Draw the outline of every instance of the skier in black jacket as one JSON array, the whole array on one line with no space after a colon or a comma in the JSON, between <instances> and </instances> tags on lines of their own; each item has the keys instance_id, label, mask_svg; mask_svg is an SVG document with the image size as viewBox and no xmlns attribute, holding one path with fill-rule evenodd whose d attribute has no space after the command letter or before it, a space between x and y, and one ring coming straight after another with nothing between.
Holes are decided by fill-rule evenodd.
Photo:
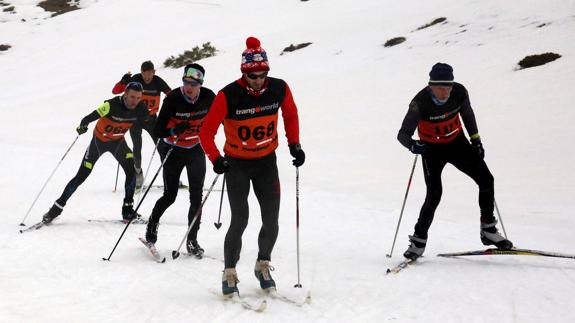
<instances>
[{"instance_id":1,"label":"skier in black jacket","mask_svg":"<svg viewBox=\"0 0 575 323\"><path fill-rule=\"evenodd\" d=\"M165 159L168 151L172 149L163 167L164 193L157 201L150 216L146 231L146 240L151 243L156 243L159 223L160 218L168 207L175 201L178 192L180 173L186 168L189 183L190 205L188 212L188 226L192 223L195 214L201 203L206 167L205 153L199 143L199 130L215 96L214 92L202 86L204 80L205 70L200 64L190 64L185 67L182 79L183 85L169 93L163 102L153 133L159 138L163 138L159 144L158 149L163 160ZM201 257L204 251L197 242L197 234L200 225L201 213L188 235L186 246L189 253Z\"/></svg>"},{"instance_id":2,"label":"skier in black jacket","mask_svg":"<svg viewBox=\"0 0 575 323\"><path fill-rule=\"evenodd\" d=\"M427 191L413 235L409 236L410 246L404 254L405 258L416 259L423 254L427 241L429 229L442 194L441 172L448 162L472 178L479 187L480 225L480 235L483 245L494 245L501 249L509 249L513 247L513 243L500 235L496 227L497 222L493 215L494 207L494 179L484 160L484 150L479 134L473 110L470 104L468 93L464 86L454 81L453 70L449 64L436 63L429 74L430 78L428 86L421 90L412 100L397 137L400 142L414 154L421 154ZM471 139L471 144L463 133L461 118ZM416 127L418 131L419 140L411 139Z\"/></svg>"},{"instance_id":3,"label":"skier in black jacket","mask_svg":"<svg viewBox=\"0 0 575 323\"><path fill-rule=\"evenodd\" d=\"M112 153L123 169L126 175L125 186L125 196L122 208L122 217L126 222L139 216L133 209L133 197L135 189L135 176L133 154L124 140L125 133L135 124L143 124L148 117L147 108L141 101L143 88L140 82L132 82L127 84L125 93L106 101L94 111L82 119L76 130L80 136L87 131L89 123L98 120L94 130L94 135L87 149L77 174L66 186L62 194L55 202L48 212L43 217L43 221L48 224L61 213L68 200L76 190L90 174L95 164L102 154L106 152Z\"/></svg>"},{"instance_id":4,"label":"skier in black jacket","mask_svg":"<svg viewBox=\"0 0 575 323\"><path fill-rule=\"evenodd\" d=\"M138 82L143 85L142 102L148 107L149 113L149 117L146 122L142 125L135 124L130 130L130 135L133 145L134 161L136 173L136 189L140 189L143 184L143 173L141 167L142 133L142 129L147 131L156 146L158 138L154 135L153 130L156 120L156 116L160 106L161 93L168 94L171 90L167 83L160 77L156 75L154 66L151 61L146 61L141 64L141 73L133 75L129 73L124 74L120 81L113 87L112 94L119 94L123 92L129 82Z\"/></svg>"}]
</instances>

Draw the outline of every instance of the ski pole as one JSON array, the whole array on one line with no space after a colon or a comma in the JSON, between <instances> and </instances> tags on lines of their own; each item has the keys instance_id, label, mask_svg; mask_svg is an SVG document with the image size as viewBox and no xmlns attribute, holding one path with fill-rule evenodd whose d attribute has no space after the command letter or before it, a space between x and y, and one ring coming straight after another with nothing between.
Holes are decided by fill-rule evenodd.
<instances>
[{"instance_id":1,"label":"ski pole","mask_svg":"<svg viewBox=\"0 0 575 323\"><path fill-rule=\"evenodd\" d=\"M299 224L299 167L296 167L296 244L297 266L297 278L298 276L297 284L294 285L294 288L302 288L302 286L300 282L300 257Z\"/></svg>"},{"instance_id":2,"label":"ski pole","mask_svg":"<svg viewBox=\"0 0 575 323\"><path fill-rule=\"evenodd\" d=\"M390 253L386 255L389 258L391 258L396 241L397 236L405 206L413 176L414 172L414 171L418 157L416 153L414 160L409 179L407 186L406 191L402 205L399 218L394 237Z\"/></svg>"},{"instance_id":3,"label":"ski pole","mask_svg":"<svg viewBox=\"0 0 575 323\"><path fill-rule=\"evenodd\" d=\"M147 178L156 150L158 149L158 144L159 146L160 139L158 139L156 143L155 148L153 152L147 167L146 172L145 172L143 181L142 186L143 188ZM141 198L143 189L141 188L138 194L138 204Z\"/></svg>"},{"instance_id":4,"label":"ski pole","mask_svg":"<svg viewBox=\"0 0 575 323\"><path fill-rule=\"evenodd\" d=\"M215 225L215 227L219 230L222 224L220 221L221 217L221 213L223 200L224 191L226 179L225 174L224 177L222 184L222 189L220 201L218 217L218 222L213 224Z\"/></svg>"},{"instance_id":5,"label":"ski pole","mask_svg":"<svg viewBox=\"0 0 575 323\"><path fill-rule=\"evenodd\" d=\"M500 214L498 206L494 198L494 204L499 220L501 224L504 235L507 240L507 236L505 228Z\"/></svg>"},{"instance_id":6,"label":"ski pole","mask_svg":"<svg viewBox=\"0 0 575 323\"><path fill-rule=\"evenodd\" d=\"M147 188L142 198L137 205L136 210L135 208L134 213L138 213L137 212L148 193L153 183L156 179L160 171L164 165L171 153L173 149L177 142L177 139L172 146L171 146L162 162L160 166L153 177L150 184ZM120 236L117 241L110 254L107 258L102 258L102 260L107 261L109 261L126 231L129 226L133 220L132 218L126 225Z\"/></svg>"},{"instance_id":7,"label":"ski pole","mask_svg":"<svg viewBox=\"0 0 575 323\"><path fill-rule=\"evenodd\" d=\"M196 221L199 216L206 201L214 187L220 175L221 174L217 174L207 192L206 195L201 203L200 207L197 209L193 219L186 232L177 250L173 250L172 253L172 258L174 259L178 258L180 254L179 251ZM225 176L224 179L225 181Z\"/></svg>"},{"instance_id":8,"label":"ski pole","mask_svg":"<svg viewBox=\"0 0 575 323\"><path fill-rule=\"evenodd\" d=\"M20 224L20 226L25 226L24 222L27 218L36 202L50 180L55 173L64 159L67 155L78 139L80 135L77 135L70 146L69 146L64 154L61 158L52 172L44 184L26 213Z\"/></svg>"},{"instance_id":9,"label":"ski pole","mask_svg":"<svg viewBox=\"0 0 575 323\"><path fill-rule=\"evenodd\" d=\"M117 188L118 179L119 173L119 167L120 165L118 161L117 168L116 176L115 180L115 184L113 192L116 192Z\"/></svg>"}]
</instances>

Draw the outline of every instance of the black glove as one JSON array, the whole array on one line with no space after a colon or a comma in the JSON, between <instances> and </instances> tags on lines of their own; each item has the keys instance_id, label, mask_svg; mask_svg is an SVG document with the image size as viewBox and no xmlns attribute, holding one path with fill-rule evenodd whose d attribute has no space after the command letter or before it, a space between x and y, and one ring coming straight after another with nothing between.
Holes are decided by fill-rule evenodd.
<instances>
[{"instance_id":1,"label":"black glove","mask_svg":"<svg viewBox=\"0 0 575 323\"><path fill-rule=\"evenodd\" d=\"M174 136L178 135L184 132L185 132L188 127L188 123L186 122L181 122L177 124L172 128L170 129L170 133Z\"/></svg>"},{"instance_id":2,"label":"black glove","mask_svg":"<svg viewBox=\"0 0 575 323\"><path fill-rule=\"evenodd\" d=\"M76 130L79 136L80 135L81 135L87 132L88 128L88 126L86 125L81 125L83 124L79 125L76 129Z\"/></svg>"},{"instance_id":3,"label":"black glove","mask_svg":"<svg viewBox=\"0 0 575 323\"><path fill-rule=\"evenodd\" d=\"M478 139L472 139L471 142L472 147L478 156L482 159L484 159L485 153L485 151L482 145L480 138L476 138Z\"/></svg>"},{"instance_id":4,"label":"black glove","mask_svg":"<svg viewBox=\"0 0 575 323\"><path fill-rule=\"evenodd\" d=\"M213 168L214 172L218 174L222 174L228 171L229 167L230 167L228 163L225 159L225 158L221 156L217 158L216 159L213 163Z\"/></svg>"},{"instance_id":5,"label":"black glove","mask_svg":"<svg viewBox=\"0 0 575 323\"><path fill-rule=\"evenodd\" d=\"M409 149L413 154L423 154L427 152L428 147L426 143L419 140L413 140L411 145Z\"/></svg>"},{"instance_id":6,"label":"black glove","mask_svg":"<svg viewBox=\"0 0 575 323\"><path fill-rule=\"evenodd\" d=\"M123 75L120 81L120 83L124 84L128 84L131 80L131 73L127 73Z\"/></svg>"},{"instance_id":7,"label":"black glove","mask_svg":"<svg viewBox=\"0 0 575 323\"><path fill-rule=\"evenodd\" d=\"M305 161L305 154L303 150L301 149L301 145L298 143L291 143L293 144L289 144L289 148L291 156L295 158L292 162L292 163L295 167L299 167L303 165Z\"/></svg>"}]
</instances>

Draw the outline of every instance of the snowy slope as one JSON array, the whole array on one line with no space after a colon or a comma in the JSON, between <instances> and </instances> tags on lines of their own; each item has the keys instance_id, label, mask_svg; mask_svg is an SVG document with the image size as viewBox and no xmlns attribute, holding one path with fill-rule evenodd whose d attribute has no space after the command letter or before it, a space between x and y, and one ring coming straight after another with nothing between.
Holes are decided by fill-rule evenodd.
<instances>
[{"instance_id":1,"label":"snowy slope","mask_svg":"<svg viewBox=\"0 0 575 323\"><path fill-rule=\"evenodd\" d=\"M425 259L397 276L385 276L385 269L401 260L426 191L418 164L392 260L384 257L390 248L413 157L395 138L410 99L426 84L429 67L439 60L454 65L456 80L468 87L486 151L486 159L496 180L496 196L510 239L521 247L574 253L575 159L571 143L574 95L572 88L575 65L575 3L570 0L397 1L371 0L254 1L128 0L81 0L82 9L53 18L33 6L40 1L12 0L16 14L0 12L0 42L12 45L10 50L0 53L0 151L0 322L165 322L292 321L353 322L384 321L407 322L574 322L572 291L575 286L575 263L567 260L525 257L437 258L436 253L481 248L475 183L449 166L444 171L444 194L432 227ZM165 58L211 40L219 55L200 61L207 68L206 85L216 91L239 76L240 55L247 35L258 36L270 56L271 74L289 82L300 111L301 139L308 158L301 170L301 262L303 292L292 287L297 281L295 241L295 172L284 140L277 152L283 188L279 238L272 258L279 291L296 298L311 289L313 304L299 308L273 300L263 314L249 313L236 304L223 303L211 290L219 291L223 256L223 241L229 220L229 206L224 203L223 226L218 232L212 224L217 218L219 191L208 199L199 240L212 259L197 260L184 257L161 265L152 262L136 238L144 234L144 225L131 226L110 262L104 262L124 226L89 223L87 219L118 219L124 190L112 193L116 164L110 155L101 158L91 175L72 198L58 221L50 227L24 235L17 234L19 224L38 191L76 135L74 130L80 119L111 95L111 87L128 70L137 71L141 62L150 58L157 65L157 73L173 87L179 86L180 70L159 68ZM91 135L81 136L36 204L26 224L38 222L77 169ZM253 300L259 289L251 269L257 255L258 205L251 196L252 219L244 235L242 259L238 265L240 291ZM187 196L182 190L176 202L163 216L157 247L166 256L179 244L186 230ZM526 55L555 51L564 57L541 67L516 71L516 63ZM141 212L147 216L161 192L153 190L143 203ZM280 56L283 47L304 42L314 42L305 49ZM407 42L387 49L381 45L396 35L407 37ZM446 17L448 22L419 31L414 30L438 17ZM144 163L152 153L151 141L144 138ZM206 177L206 187L215 177L210 170Z\"/></svg>"}]
</instances>

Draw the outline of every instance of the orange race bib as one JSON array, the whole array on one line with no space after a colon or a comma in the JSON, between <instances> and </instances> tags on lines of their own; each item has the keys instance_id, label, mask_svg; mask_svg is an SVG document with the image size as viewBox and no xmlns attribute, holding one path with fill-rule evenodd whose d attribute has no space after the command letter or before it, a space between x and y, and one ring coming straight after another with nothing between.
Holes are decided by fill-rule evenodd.
<instances>
[{"instance_id":1,"label":"orange race bib","mask_svg":"<svg viewBox=\"0 0 575 323\"><path fill-rule=\"evenodd\" d=\"M149 115L154 115L158 112L160 105L160 96L155 95L157 96L152 95L142 94L142 98L141 100L147 107L149 111Z\"/></svg>"},{"instance_id":2,"label":"orange race bib","mask_svg":"<svg viewBox=\"0 0 575 323\"><path fill-rule=\"evenodd\" d=\"M277 123L278 115L276 114L242 120L224 119L224 125L226 140L224 151L231 156L239 158L250 159L261 158L273 152L278 147Z\"/></svg>"},{"instance_id":3,"label":"orange race bib","mask_svg":"<svg viewBox=\"0 0 575 323\"><path fill-rule=\"evenodd\" d=\"M106 142L111 141L115 141L123 139L124 135L131 127L132 123L125 122L121 123L119 122L115 122L107 118L100 118L97 123L94 131L97 138L102 141Z\"/></svg>"}]
</instances>

